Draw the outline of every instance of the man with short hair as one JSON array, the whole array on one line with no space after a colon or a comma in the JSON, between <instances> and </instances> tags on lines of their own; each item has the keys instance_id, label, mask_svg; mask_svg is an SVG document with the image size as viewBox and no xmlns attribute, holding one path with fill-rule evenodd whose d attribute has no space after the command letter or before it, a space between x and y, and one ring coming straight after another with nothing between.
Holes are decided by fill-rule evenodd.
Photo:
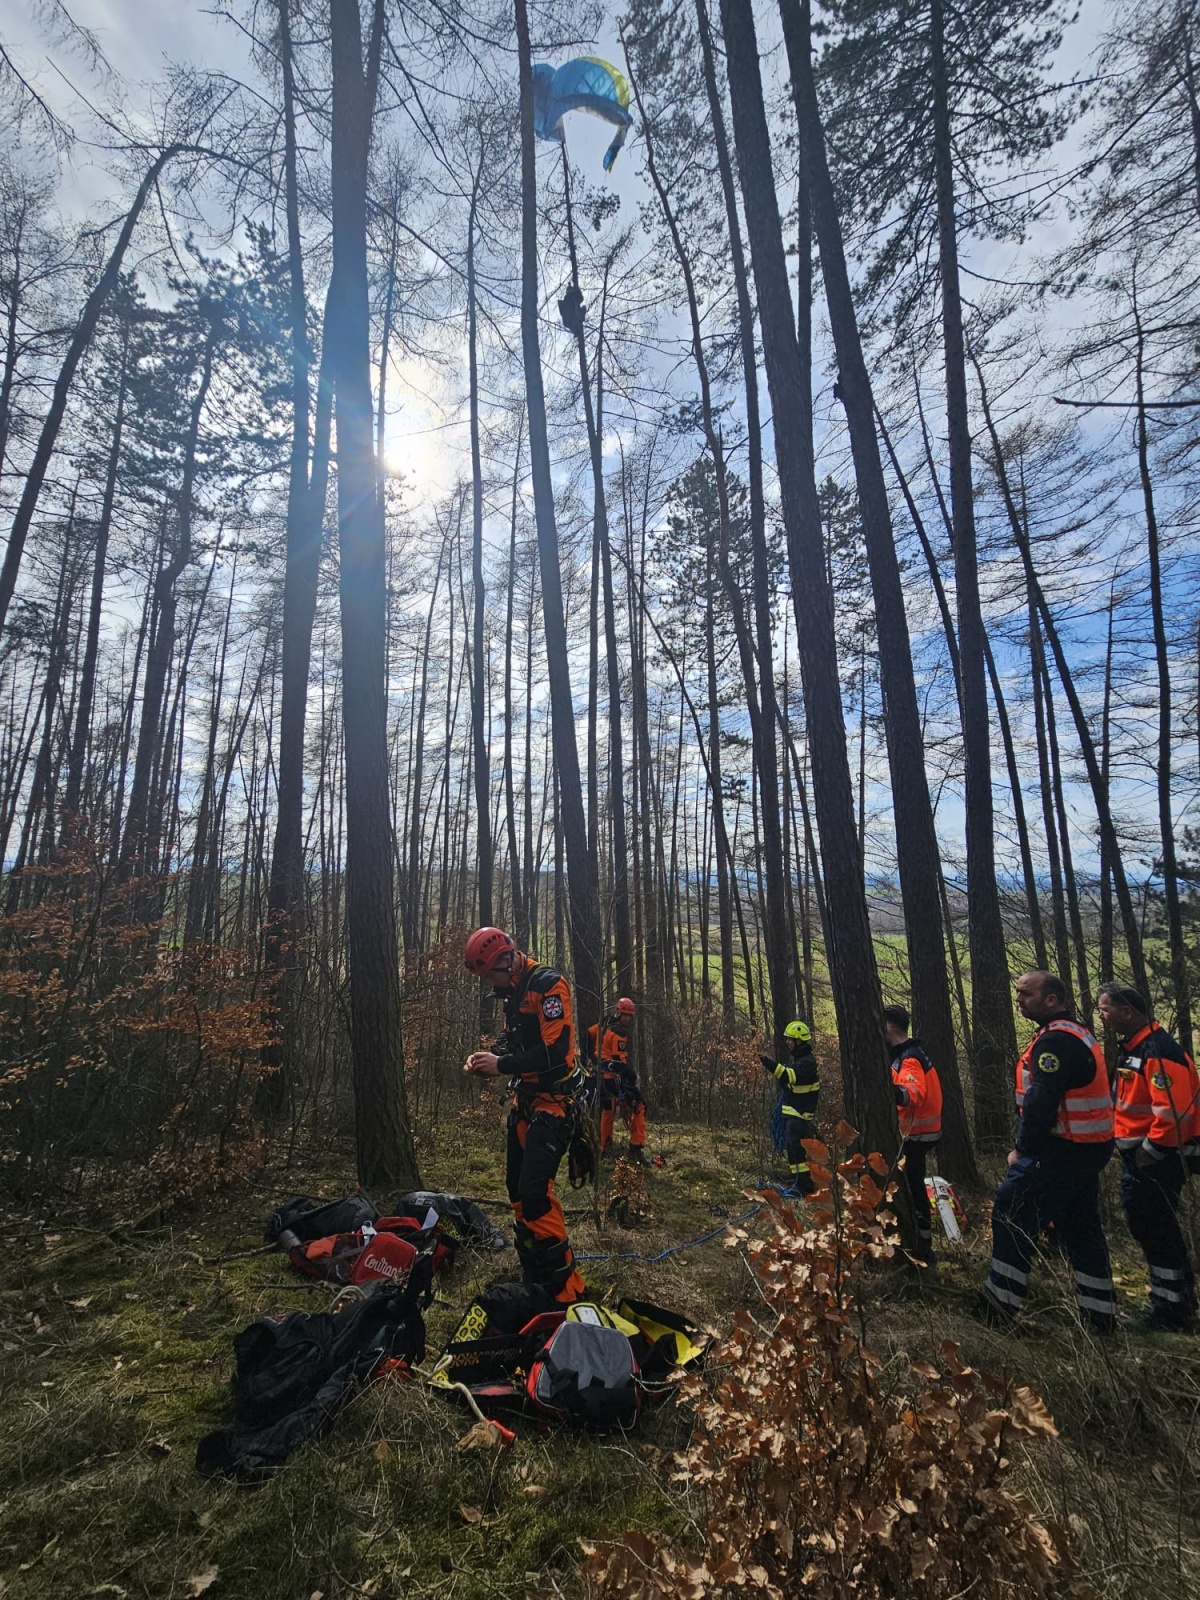
<instances>
[{"instance_id":1,"label":"man with short hair","mask_svg":"<svg viewBox=\"0 0 1200 1600\"><path fill-rule=\"evenodd\" d=\"M993 1254L983 1296L989 1320L1010 1325L1023 1305L1038 1236L1052 1226L1075 1274L1077 1304L1082 1323L1105 1335L1115 1330L1116 1301L1109 1256L1099 1213L1099 1175L1113 1150L1113 1108L1104 1053L1093 1035L1070 1017L1064 981L1047 971L1030 971L1018 977L1015 987L1018 1010L1037 1025L1034 1037L1016 1064L1016 1100L1020 1116L1014 1147L1008 1155L1008 1173L995 1194L992 1218Z\"/></svg>"},{"instance_id":2,"label":"man with short hair","mask_svg":"<svg viewBox=\"0 0 1200 1600\"><path fill-rule=\"evenodd\" d=\"M474 931L465 943L464 962L469 972L492 985L492 994L503 1002L505 1030L495 1051L477 1051L468 1058L463 1071L486 1077L508 1074L513 1100L507 1122L506 1184L514 1215L514 1237L524 1281L541 1287L556 1303L569 1304L585 1293L585 1283L573 1260L562 1207L553 1186L561 1161L569 1147L574 1121L574 1101L582 1086L582 1074L576 1066L571 990L563 974L519 950L505 931L488 926Z\"/></svg>"},{"instance_id":3,"label":"man with short hair","mask_svg":"<svg viewBox=\"0 0 1200 1600\"><path fill-rule=\"evenodd\" d=\"M1178 1043L1152 1017L1139 990L1109 982L1099 989L1098 1010L1103 1025L1119 1042L1116 1063L1115 1136L1122 1167L1121 1198L1130 1232L1143 1251L1149 1270L1149 1305L1141 1320L1146 1331L1181 1331L1195 1328L1197 1304L1195 1279L1185 1238L1177 1216L1185 1176L1184 1151L1190 1141L1200 1136L1200 1083L1194 1063Z\"/></svg>"},{"instance_id":4,"label":"man with short hair","mask_svg":"<svg viewBox=\"0 0 1200 1600\"><path fill-rule=\"evenodd\" d=\"M935 1263L932 1235L932 1209L926 1186L926 1165L928 1152L940 1141L943 1097L937 1070L915 1038L910 1037L910 1016L901 1005L884 1006L885 1033L890 1052L893 1085L903 1146L904 1178L916 1218L919 1255L927 1266Z\"/></svg>"}]
</instances>

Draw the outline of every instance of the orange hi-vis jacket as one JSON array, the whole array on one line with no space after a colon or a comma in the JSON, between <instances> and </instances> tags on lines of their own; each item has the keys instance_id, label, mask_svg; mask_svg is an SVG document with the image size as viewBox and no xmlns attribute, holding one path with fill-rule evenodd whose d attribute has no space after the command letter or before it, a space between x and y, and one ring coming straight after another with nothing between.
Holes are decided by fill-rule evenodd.
<instances>
[{"instance_id":1,"label":"orange hi-vis jacket","mask_svg":"<svg viewBox=\"0 0 1200 1600\"><path fill-rule=\"evenodd\" d=\"M1016 1067L1016 1104L1023 1112L1035 1073L1043 1084L1054 1079L1059 1070L1059 1062L1054 1050L1054 1035L1066 1033L1090 1051L1094 1065L1090 1080L1064 1086L1051 1135L1073 1143L1110 1143L1114 1136L1113 1102L1106 1061L1100 1044L1089 1030L1063 1016L1053 1018L1040 1029L1018 1060Z\"/></svg>"},{"instance_id":2,"label":"orange hi-vis jacket","mask_svg":"<svg viewBox=\"0 0 1200 1600\"><path fill-rule=\"evenodd\" d=\"M1200 1137L1200 1082L1192 1058L1157 1022L1153 1021L1121 1044L1116 1065L1115 1131L1118 1148L1129 1149L1144 1143L1150 1153L1177 1148Z\"/></svg>"},{"instance_id":3,"label":"orange hi-vis jacket","mask_svg":"<svg viewBox=\"0 0 1200 1600\"><path fill-rule=\"evenodd\" d=\"M597 1050L597 1039L600 1032L600 1025L592 1024L588 1030L591 1053L603 1062L615 1061L623 1064L627 1061L629 1042L627 1034L621 1034L611 1027L605 1026L598 1053Z\"/></svg>"},{"instance_id":4,"label":"orange hi-vis jacket","mask_svg":"<svg viewBox=\"0 0 1200 1600\"><path fill-rule=\"evenodd\" d=\"M891 1065L894 1083L904 1094L904 1103L897 1108L901 1136L910 1142L931 1144L941 1139L943 1094L937 1070L916 1041L910 1039L895 1047Z\"/></svg>"}]
</instances>

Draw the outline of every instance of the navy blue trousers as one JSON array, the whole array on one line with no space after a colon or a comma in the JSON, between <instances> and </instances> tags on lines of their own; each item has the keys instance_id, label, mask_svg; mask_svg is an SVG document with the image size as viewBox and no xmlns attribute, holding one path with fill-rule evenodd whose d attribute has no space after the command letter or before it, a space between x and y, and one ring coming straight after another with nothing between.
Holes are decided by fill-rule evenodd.
<instances>
[{"instance_id":1,"label":"navy blue trousers","mask_svg":"<svg viewBox=\"0 0 1200 1600\"><path fill-rule=\"evenodd\" d=\"M1041 1235L1050 1228L1067 1257L1075 1277L1076 1300L1081 1320L1106 1332L1115 1325L1116 1299L1108 1250L1099 1213L1099 1175L1111 1154L1111 1146L1076 1144L1052 1138L1040 1160L1022 1156L1009 1169L994 1198L992 1219L993 1253L985 1293L999 1312L1014 1317L1024 1304L1030 1273Z\"/></svg>"},{"instance_id":2,"label":"navy blue trousers","mask_svg":"<svg viewBox=\"0 0 1200 1600\"><path fill-rule=\"evenodd\" d=\"M1196 1309L1195 1281L1186 1242L1177 1216L1185 1176L1182 1158L1175 1152L1150 1166L1137 1166L1136 1149L1120 1151L1123 1168L1121 1198L1130 1231L1146 1257L1150 1281L1150 1309L1154 1319L1165 1327L1186 1325L1193 1319Z\"/></svg>"}]
</instances>

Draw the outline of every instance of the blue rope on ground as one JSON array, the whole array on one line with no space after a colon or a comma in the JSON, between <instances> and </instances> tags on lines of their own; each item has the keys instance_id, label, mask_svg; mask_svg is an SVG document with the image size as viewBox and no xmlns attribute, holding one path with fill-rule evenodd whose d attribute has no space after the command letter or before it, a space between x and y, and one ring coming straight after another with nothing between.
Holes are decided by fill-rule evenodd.
<instances>
[{"instance_id":1,"label":"blue rope on ground","mask_svg":"<svg viewBox=\"0 0 1200 1600\"><path fill-rule=\"evenodd\" d=\"M654 1263L658 1262L673 1254L708 1242L724 1232L729 1227L748 1220L757 1214L763 1207L761 1203L755 1205L738 1217L729 1218L707 1234L686 1242L672 1245L655 1255L649 1256L635 1252L577 1254L573 1257L577 1262L602 1261L626 1259Z\"/></svg>"}]
</instances>

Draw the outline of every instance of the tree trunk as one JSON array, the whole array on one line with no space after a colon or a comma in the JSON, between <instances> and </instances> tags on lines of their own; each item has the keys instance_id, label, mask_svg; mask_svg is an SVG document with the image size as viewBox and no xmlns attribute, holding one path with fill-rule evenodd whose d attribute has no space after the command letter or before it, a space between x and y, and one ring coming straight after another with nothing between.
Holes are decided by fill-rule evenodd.
<instances>
[{"instance_id":1,"label":"tree trunk","mask_svg":"<svg viewBox=\"0 0 1200 1600\"><path fill-rule=\"evenodd\" d=\"M979 590L965 353L957 244L957 222L944 35L943 0L930 0L930 76L949 447L966 797L967 884L975 1079L975 1127L979 1140L997 1144L1011 1137L1011 1072L1016 1053L1016 1036L996 873L989 717L984 658L984 627Z\"/></svg>"},{"instance_id":2,"label":"tree trunk","mask_svg":"<svg viewBox=\"0 0 1200 1600\"><path fill-rule=\"evenodd\" d=\"M577 999L577 1039L586 1039L588 1025L599 1021L601 996L599 963L601 946L596 890L590 867L567 646L538 329L538 292L537 211L532 68L526 0L515 0L520 82L522 177L522 297L521 328L550 696L555 769L559 789L568 879L572 953Z\"/></svg>"},{"instance_id":3,"label":"tree trunk","mask_svg":"<svg viewBox=\"0 0 1200 1600\"><path fill-rule=\"evenodd\" d=\"M0 628L2 632L15 587L22 554L63 419L73 376L89 345L108 298L118 280L125 253L142 210L164 167L181 149L177 145L162 150L150 166L137 191L100 278L88 296L59 371L11 527L0 574Z\"/></svg>"},{"instance_id":4,"label":"tree trunk","mask_svg":"<svg viewBox=\"0 0 1200 1600\"><path fill-rule=\"evenodd\" d=\"M764 936L770 980L772 1019L777 1049L783 1050L783 1030L793 1016L792 959L787 947L786 885L783 878L775 702L767 588L765 514L756 532L752 523L754 589L759 624L757 658L741 591L730 560L731 519L725 451L712 400L698 298L689 257L664 184L657 171L649 125L642 109L640 91L630 68L630 84L642 118L648 170L670 234L686 292L690 317L692 354L699 382L703 425L717 489L720 525L717 565L730 608L746 692L755 761L759 779L766 861L766 891L769 908Z\"/></svg>"},{"instance_id":5,"label":"tree trunk","mask_svg":"<svg viewBox=\"0 0 1200 1600\"><path fill-rule=\"evenodd\" d=\"M79 808L94 700L108 550L116 494L128 384L128 360L129 328L124 323L116 408L100 515L97 526L85 647L81 668L73 734L69 756L65 808L72 813Z\"/></svg>"},{"instance_id":6,"label":"tree trunk","mask_svg":"<svg viewBox=\"0 0 1200 1600\"><path fill-rule=\"evenodd\" d=\"M883 1034L882 1002L864 890L858 870L854 810L836 658L832 596L823 580L824 566L811 437L804 416L805 387L793 318L752 12L734 0L721 0L736 150L747 221L776 440L787 440L776 452L799 644L830 925L829 965L837 1012L847 1112L868 1147L892 1156L898 1148L898 1131Z\"/></svg>"},{"instance_id":7,"label":"tree trunk","mask_svg":"<svg viewBox=\"0 0 1200 1600\"><path fill-rule=\"evenodd\" d=\"M478 329L475 254L476 218L479 188L478 180L472 191L468 223L467 260L470 433L472 480L472 569L473 593L472 644L472 737L474 782L476 805L476 866L478 923L492 926L494 868L490 800L490 756L486 734L487 681L484 648L485 592L483 574L483 486L480 437L478 367Z\"/></svg>"},{"instance_id":8,"label":"tree trunk","mask_svg":"<svg viewBox=\"0 0 1200 1600\"><path fill-rule=\"evenodd\" d=\"M999 436L992 417L982 371L976 360L975 368L979 382L981 405L992 446L993 461L1010 528L1022 562L1026 585L1041 621L1072 716L1088 776L1102 838L1111 869L1135 986L1145 995L1148 988L1140 926L1124 870L1120 845L1092 734L1078 695L1058 630L1036 574L1029 540L1013 496Z\"/></svg>"},{"instance_id":9,"label":"tree trunk","mask_svg":"<svg viewBox=\"0 0 1200 1600\"><path fill-rule=\"evenodd\" d=\"M336 400L347 856L346 866L350 972L350 1013L359 1178L364 1184L420 1187L420 1177L407 1113L400 1025L400 1002L387 753L385 664L386 600L383 520L376 490L371 397L366 232L367 172L371 122L357 0L331 0L333 249L332 364Z\"/></svg>"},{"instance_id":10,"label":"tree trunk","mask_svg":"<svg viewBox=\"0 0 1200 1600\"><path fill-rule=\"evenodd\" d=\"M1172 804L1173 736L1172 682L1164 609L1158 518L1149 458L1149 445L1144 388L1144 332L1135 301L1137 340L1136 379L1137 406L1136 429L1139 480L1142 489L1150 583L1151 614L1158 687L1158 734L1156 780L1162 859L1163 892L1170 957L1171 993L1174 1003L1174 1032L1185 1050L1192 1049L1192 1026L1188 953L1184 935ZM1189 59L1189 92L1191 87Z\"/></svg>"}]
</instances>

